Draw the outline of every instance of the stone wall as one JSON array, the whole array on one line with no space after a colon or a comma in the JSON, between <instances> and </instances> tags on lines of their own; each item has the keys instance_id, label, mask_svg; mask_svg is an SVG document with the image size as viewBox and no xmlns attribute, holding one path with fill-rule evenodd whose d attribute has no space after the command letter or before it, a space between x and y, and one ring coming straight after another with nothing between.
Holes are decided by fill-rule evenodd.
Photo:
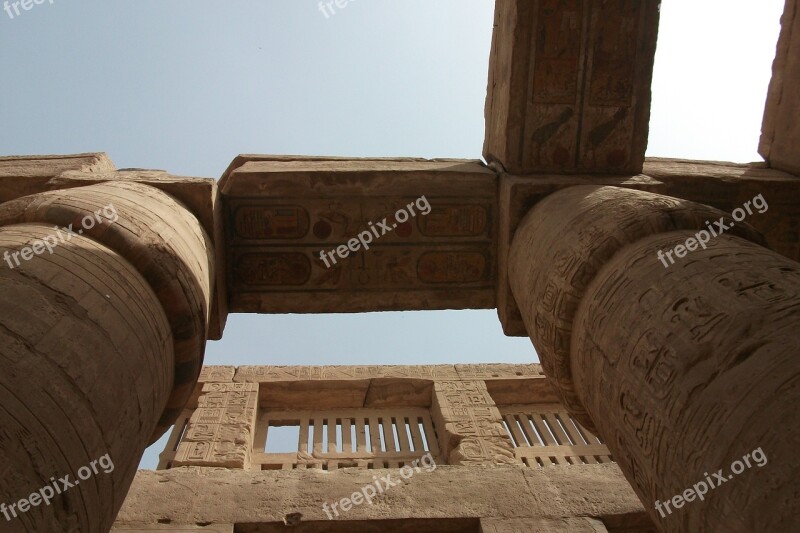
<instances>
[{"instance_id":1,"label":"stone wall","mask_svg":"<svg viewBox=\"0 0 800 533\"><path fill-rule=\"evenodd\" d=\"M162 455L160 472L139 471L114 531L169 531L258 532L277 531L291 523L296 531L484 531L493 533L536 530L565 531L645 531L651 526L633 492L599 440L570 421L539 365L472 365L317 367L205 367L194 397ZM265 453L272 423L297 421L301 431L296 453ZM331 513L331 507L380 479L394 481L396 486L385 485L373 501ZM319 421L327 423L327 443L319 431ZM587 435L594 443L573 442L577 435ZM418 419L425 433L410 429ZM553 463L533 459L554 456ZM378 430L386 437L382 450ZM337 448L336 423L340 429Z\"/></svg>"}]
</instances>

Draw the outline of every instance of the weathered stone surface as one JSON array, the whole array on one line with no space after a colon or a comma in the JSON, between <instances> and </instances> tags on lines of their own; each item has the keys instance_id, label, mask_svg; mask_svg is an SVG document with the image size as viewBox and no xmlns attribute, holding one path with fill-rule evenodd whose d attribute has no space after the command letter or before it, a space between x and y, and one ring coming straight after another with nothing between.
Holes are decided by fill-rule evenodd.
<instances>
[{"instance_id":1,"label":"weathered stone surface","mask_svg":"<svg viewBox=\"0 0 800 533\"><path fill-rule=\"evenodd\" d=\"M202 364L208 324L214 276L214 249L207 235L194 216L170 196L154 188L134 182L115 181L77 188L50 191L13 200L0 205L0 226L34 222L62 228L71 227L75 233L88 237L111 249L123 259L129 261L152 287L169 319L172 330L174 346L175 386L153 439L155 440L168 429L192 395Z\"/></svg>"},{"instance_id":2,"label":"weathered stone surface","mask_svg":"<svg viewBox=\"0 0 800 533\"><path fill-rule=\"evenodd\" d=\"M111 533L147 533L154 532L177 533L234 533L234 524L222 525L217 524L205 525L182 525L178 524L174 525L166 524L139 524L121 525L117 524L111 529Z\"/></svg>"},{"instance_id":3,"label":"weathered stone surface","mask_svg":"<svg viewBox=\"0 0 800 533\"><path fill-rule=\"evenodd\" d=\"M534 532L563 533L607 533L608 531L602 521L596 519L583 517L575 518L549 519L504 519L490 518L481 520L481 533L525 533Z\"/></svg>"},{"instance_id":4,"label":"weathered stone surface","mask_svg":"<svg viewBox=\"0 0 800 533\"><path fill-rule=\"evenodd\" d=\"M54 248L53 253L34 257L11 269L3 262L0 270L0 425L0 502L11 505L41 489L53 477L69 476L75 482L78 470L108 454L114 468L110 474L103 469L75 487L53 499L48 506L41 504L9 522L0 517L3 531L70 531L103 532L109 528L135 474L135 469L165 407L174 383L173 337L167 315L149 284L133 266L110 248L84 236L76 235ZM26 223L0 227L0 255L19 250L55 233L51 224Z\"/></svg>"},{"instance_id":5,"label":"weathered stone surface","mask_svg":"<svg viewBox=\"0 0 800 533\"><path fill-rule=\"evenodd\" d=\"M657 0L626 0L615 2L583 2L579 0L497 0L486 109L486 137L483 154L488 162L497 162L510 173L569 172L608 173L640 173L646 149L650 108L650 90L659 16Z\"/></svg>"},{"instance_id":6,"label":"weathered stone surface","mask_svg":"<svg viewBox=\"0 0 800 533\"><path fill-rule=\"evenodd\" d=\"M0 157L0 203L24 196L49 190L48 181L68 171L77 171L88 174L95 173L105 173L115 171L115 166L105 153L87 153L70 155L8 156Z\"/></svg>"},{"instance_id":7,"label":"weathered stone surface","mask_svg":"<svg viewBox=\"0 0 800 533\"><path fill-rule=\"evenodd\" d=\"M216 180L212 179L177 176L171 175L163 171L143 170L120 170L113 172L101 172L67 171L48 181L46 185L48 190L69 188L90 185L107 181L135 182L148 185L170 195L188 209L199 221L214 246L215 278L211 315L207 335L210 340L221 340L228 314L224 235L222 216L222 203Z\"/></svg>"},{"instance_id":8,"label":"weathered stone surface","mask_svg":"<svg viewBox=\"0 0 800 533\"><path fill-rule=\"evenodd\" d=\"M349 366L242 366L238 367L233 381L242 382L304 381L329 380L352 380L378 378L413 378L443 380L460 378L454 365L421 365Z\"/></svg>"},{"instance_id":9,"label":"weathered stone surface","mask_svg":"<svg viewBox=\"0 0 800 533\"><path fill-rule=\"evenodd\" d=\"M582 185L608 185L666 195L708 205L729 213L761 193L770 208L764 213L755 213L745 221L763 234L769 247L793 260L800 260L800 184L800 178L756 164L745 165L704 161L690 161L653 158L646 161L643 174L635 176L520 176L502 175L499 197L500 217L498 244L498 286L497 309L506 335L527 336L519 311L508 284L508 252L513 237L520 222L527 213L543 199L562 189Z\"/></svg>"},{"instance_id":10,"label":"weathered stone surface","mask_svg":"<svg viewBox=\"0 0 800 533\"><path fill-rule=\"evenodd\" d=\"M171 467L190 466L202 466L246 469L250 466L257 413L259 384L249 383L206 383L198 400L197 408L191 416L185 432L171 461Z\"/></svg>"},{"instance_id":11,"label":"weathered stone surface","mask_svg":"<svg viewBox=\"0 0 800 533\"><path fill-rule=\"evenodd\" d=\"M525 420L529 413L551 413L558 400L557 393L538 365L473 364L455 365L372 367L243 367L243 376L257 381L223 382L240 373L232 367L208 367L202 374L213 381L199 384L199 399L187 406L183 422L176 426L162 454L159 468L170 468L182 465L262 469L325 468L378 468L405 464L420 457L426 445L437 461L463 465L516 464L525 459L533 468L540 455L561 457L559 464L581 464L583 454L608 456L608 449L558 448L571 443L565 438L556 442L549 438L535 446L551 446L518 454L514 446L530 446L523 436L517 445L511 441L497 405L513 406L513 413L506 416L511 428L518 433L515 417ZM298 448L284 453L269 453L265 451L271 425L299 427ZM227 424L222 422L231 396L242 396L245 391L252 393L247 400L237 397L237 404L247 404L248 412ZM382 450L379 434L390 435L396 430L396 439L385 439L386 449ZM328 448L323 451L323 432L327 429ZM549 417L549 423L537 418L539 424L560 423ZM569 418L561 407L558 412L564 421ZM257 420L254 427L250 416L255 411ZM308 445L313 430L314 448ZM386 375L403 377L369 377ZM341 439L341 450L335 443Z\"/></svg>"},{"instance_id":12,"label":"weathered stone surface","mask_svg":"<svg viewBox=\"0 0 800 533\"><path fill-rule=\"evenodd\" d=\"M198 384L211 383L220 382L222 383L233 382L236 369L234 366L212 366L204 365L198 378Z\"/></svg>"},{"instance_id":13,"label":"weathered stone surface","mask_svg":"<svg viewBox=\"0 0 800 533\"><path fill-rule=\"evenodd\" d=\"M532 377L541 377L545 375L540 364L514 364L494 363L492 364L456 364L455 367L459 378L463 380L478 379L488 380L501 379L507 380L522 379L528 379Z\"/></svg>"},{"instance_id":14,"label":"weathered stone surface","mask_svg":"<svg viewBox=\"0 0 800 533\"><path fill-rule=\"evenodd\" d=\"M785 9L781 22L782 30L778 43L776 56L773 66L773 75L770 85L765 111L759 152L769 163L772 167L800 175L800 125L797 119L800 114L800 92L797 88L800 83L800 0L786 0Z\"/></svg>"},{"instance_id":15,"label":"weathered stone surface","mask_svg":"<svg viewBox=\"0 0 800 533\"><path fill-rule=\"evenodd\" d=\"M330 472L309 470L270 471L182 468L156 472L140 471L118 518L117 526L129 523L156 523L160 520L189 524L212 522L237 524L237 528L257 524L283 523L286 515L301 513L301 524L308 522L345 524L350 521L369 520L447 518L557 518L581 516L605 519L643 513L642 506L616 466L611 464L533 470L522 466L462 467L439 465L434 471L417 473L399 486L389 488L369 505L358 505L330 522L322 508L323 503L331 504L374 482L373 477L391 475L393 479L399 479L398 469L349 469Z\"/></svg>"},{"instance_id":16,"label":"weathered stone surface","mask_svg":"<svg viewBox=\"0 0 800 533\"><path fill-rule=\"evenodd\" d=\"M559 401L556 392L538 364L460 364L454 365L365 366L305 366L290 367L280 366L204 367L191 406L196 406L204 382L224 382L234 380L238 383L260 383L260 402L279 409L315 409L323 405L331 408L382 407L429 407L432 401L433 383L439 381L481 379L496 402L505 404L550 403Z\"/></svg>"},{"instance_id":17,"label":"weathered stone surface","mask_svg":"<svg viewBox=\"0 0 800 533\"><path fill-rule=\"evenodd\" d=\"M552 195L538 205L520 225L509 256L510 280L524 319L548 375L552 377L571 412L584 423L593 422L660 528L665 531L762 530L791 530L799 511L794 494L800 493L800 466L794 459L794 443L800 442L796 406L800 398L800 360L796 357L800 324L800 264L758 245L759 237L738 221L735 227L666 269L656 256L658 250L671 250L705 227L704 221L719 216L707 207L657 195L609 187L577 187ZM721 467L727 475L733 462L761 447L770 464L750 470L709 494L703 505L690 505L661 519L649 502L670 500Z\"/></svg>"},{"instance_id":18,"label":"weathered stone surface","mask_svg":"<svg viewBox=\"0 0 800 533\"><path fill-rule=\"evenodd\" d=\"M248 382L342 380L384 378L445 380L474 379L492 380L525 379L545 376L539 364L514 364L492 363L488 364L425 365L320 366L238 366L233 381ZM204 367L215 373L215 368L232 368L230 367Z\"/></svg>"},{"instance_id":19,"label":"weathered stone surface","mask_svg":"<svg viewBox=\"0 0 800 533\"><path fill-rule=\"evenodd\" d=\"M519 464L519 460L514 456L514 447L502 424L502 418L483 381L444 381L435 383L431 414L438 433L440 449L448 464L459 465Z\"/></svg>"},{"instance_id":20,"label":"weathered stone surface","mask_svg":"<svg viewBox=\"0 0 800 533\"><path fill-rule=\"evenodd\" d=\"M220 182L224 204L231 309L238 312L351 312L416 309L489 308L494 307L496 174L478 162L462 160L405 160L293 158L262 156L241 156L233 163ZM362 248L345 259L322 261L319 253L331 251L358 237L361 231L373 236L367 252ZM405 221L393 219L395 213L424 196L432 211L422 216L419 205L413 208L417 215ZM378 225L385 217L391 232L384 234ZM372 226L381 237L369 233Z\"/></svg>"},{"instance_id":21,"label":"weathered stone surface","mask_svg":"<svg viewBox=\"0 0 800 533\"><path fill-rule=\"evenodd\" d=\"M560 401L556 388L552 385L550 379L542 377L540 378L530 378L526 379L518 378L507 380L500 379L490 380L485 380L486 386L489 393L497 404L507 405L516 404L545 403L556 403Z\"/></svg>"},{"instance_id":22,"label":"weathered stone surface","mask_svg":"<svg viewBox=\"0 0 800 533\"><path fill-rule=\"evenodd\" d=\"M707 206L665 196L613 187L575 186L544 198L524 219L517 230L509 255L509 278L516 299L525 298L520 310L530 337L536 340L535 345L545 371L561 394L563 403L588 429L595 429L574 389L570 342L575 310L586 297L594 278L607 261L627 246L649 236L673 231L705 229L704 220L717 220L725 214ZM744 223L730 229L733 235L763 243L760 235ZM664 270L655 253L643 258ZM540 269L536 265L548 265Z\"/></svg>"},{"instance_id":23,"label":"weathered stone surface","mask_svg":"<svg viewBox=\"0 0 800 533\"><path fill-rule=\"evenodd\" d=\"M159 170L129 169L117 170L105 153L55 156L24 156L0 157L0 203L39 193L95 185L110 181L145 184L166 193L179 202L197 218L214 246L216 273L210 323L207 334L209 339L220 340L227 318L227 287L225 271L222 214L222 204L216 182L212 179L175 176Z\"/></svg>"},{"instance_id":24,"label":"weathered stone surface","mask_svg":"<svg viewBox=\"0 0 800 533\"><path fill-rule=\"evenodd\" d=\"M83 478L84 483L50 504L32 509L8 527L35 530L74 529L84 531L105 531L111 525L146 444L160 437L190 398L202 363L213 275L213 248L196 218L177 201L157 189L129 180L41 192L0 204L0 231L4 263L0 276L4 281L1 295L7 298L0 328L8 338L0 344L6 363L3 426L7 432L0 442L8 462L2 486L3 501L14 502L40 488L52 476L73 475L105 455L114 463L113 471ZM45 179L60 168L37 171ZM37 174L17 172L23 182ZM91 169L92 165L69 164L69 168Z\"/></svg>"}]
</instances>

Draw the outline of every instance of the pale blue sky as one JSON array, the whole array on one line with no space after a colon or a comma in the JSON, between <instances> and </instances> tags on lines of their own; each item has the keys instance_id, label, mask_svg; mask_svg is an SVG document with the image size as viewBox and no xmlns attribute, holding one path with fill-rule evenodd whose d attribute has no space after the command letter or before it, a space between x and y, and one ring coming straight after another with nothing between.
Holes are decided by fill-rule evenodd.
<instances>
[{"instance_id":1,"label":"pale blue sky","mask_svg":"<svg viewBox=\"0 0 800 533\"><path fill-rule=\"evenodd\" d=\"M326 19L315 0L135 0L48 0L12 19L0 10L0 155L106 151L119 167L163 168L175 174L217 178L238 153L258 153L360 156L480 157L483 140L483 114L494 2L487 0L356 0ZM741 161L759 160L756 149L783 1L779 0L665 0L656 66L649 155ZM425 364L467 362L534 362L537 358L528 340L504 338L494 311L357 314L353 315L231 316L223 341L208 344L206 364ZM146 453L142 467L154 467L159 444Z\"/></svg>"}]
</instances>

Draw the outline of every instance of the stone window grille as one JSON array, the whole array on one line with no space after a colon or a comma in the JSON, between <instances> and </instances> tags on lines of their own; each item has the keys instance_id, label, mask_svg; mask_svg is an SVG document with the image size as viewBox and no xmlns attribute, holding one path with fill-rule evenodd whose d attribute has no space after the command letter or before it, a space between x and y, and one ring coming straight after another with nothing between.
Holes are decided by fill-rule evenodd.
<instances>
[{"instance_id":1,"label":"stone window grille","mask_svg":"<svg viewBox=\"0 0 800 533\"><path fill-rule=\"evenodd\" d=\"M606 463L614 462L609 450L602 440L587 430L571 417L561 404L528 404L503 406L499 407L505 428L514 444L516 456L527 466L535 468L562 465L574 465Z\"/></svg>"}]
</instances>

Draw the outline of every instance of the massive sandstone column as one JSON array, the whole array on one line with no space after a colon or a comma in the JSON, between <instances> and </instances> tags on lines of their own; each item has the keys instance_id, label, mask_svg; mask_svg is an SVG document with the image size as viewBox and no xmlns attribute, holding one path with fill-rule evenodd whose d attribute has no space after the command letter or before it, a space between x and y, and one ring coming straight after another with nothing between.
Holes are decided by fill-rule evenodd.
<instances>
[{"instance_id":1,"label":"massive sandstone column","mask_svg":"<svg viewBox=\"0 0 800 533\"><path fill-rule=\"evenodd\" d=\"M0 456L0 531L108 531L123 501L145 447L170 425L193 390L202 362L208 322L213 268L211 242L196 219L184 206L155 188L132 182L106 182L100 184L32 195L0 204ZM42 498L57 490L61 490L48 505Z\"/></svg>"},{"instance_id":2,"label":"massive sandstone column","mask_svg":"<svg viewBox=\"0 0 800 533\"><path fill-rule=\"evenodd\" d=\"M671 250L721 218L724 214L709 207L659 195L611 187L580 186L563 190L544 199L527 215L516 232L509 257L509 276L513 293L546 372L558 387L567 406L584 424L599 431L658 526L665 531L789 531L797 519L800 479L798 407L800 392L800 265L761 246L759 236L744 224L725 218L731 230L688 254L666 268L656 253ZM696 498L660 515L654 502L667 502L708 477L718 488L709 490L702 502ZM751 457L751 467L734 476L730 465L759 447L768 460L762 467ZM722 468L724 483L713 475Z\"/></svg>"}]
</instances>

